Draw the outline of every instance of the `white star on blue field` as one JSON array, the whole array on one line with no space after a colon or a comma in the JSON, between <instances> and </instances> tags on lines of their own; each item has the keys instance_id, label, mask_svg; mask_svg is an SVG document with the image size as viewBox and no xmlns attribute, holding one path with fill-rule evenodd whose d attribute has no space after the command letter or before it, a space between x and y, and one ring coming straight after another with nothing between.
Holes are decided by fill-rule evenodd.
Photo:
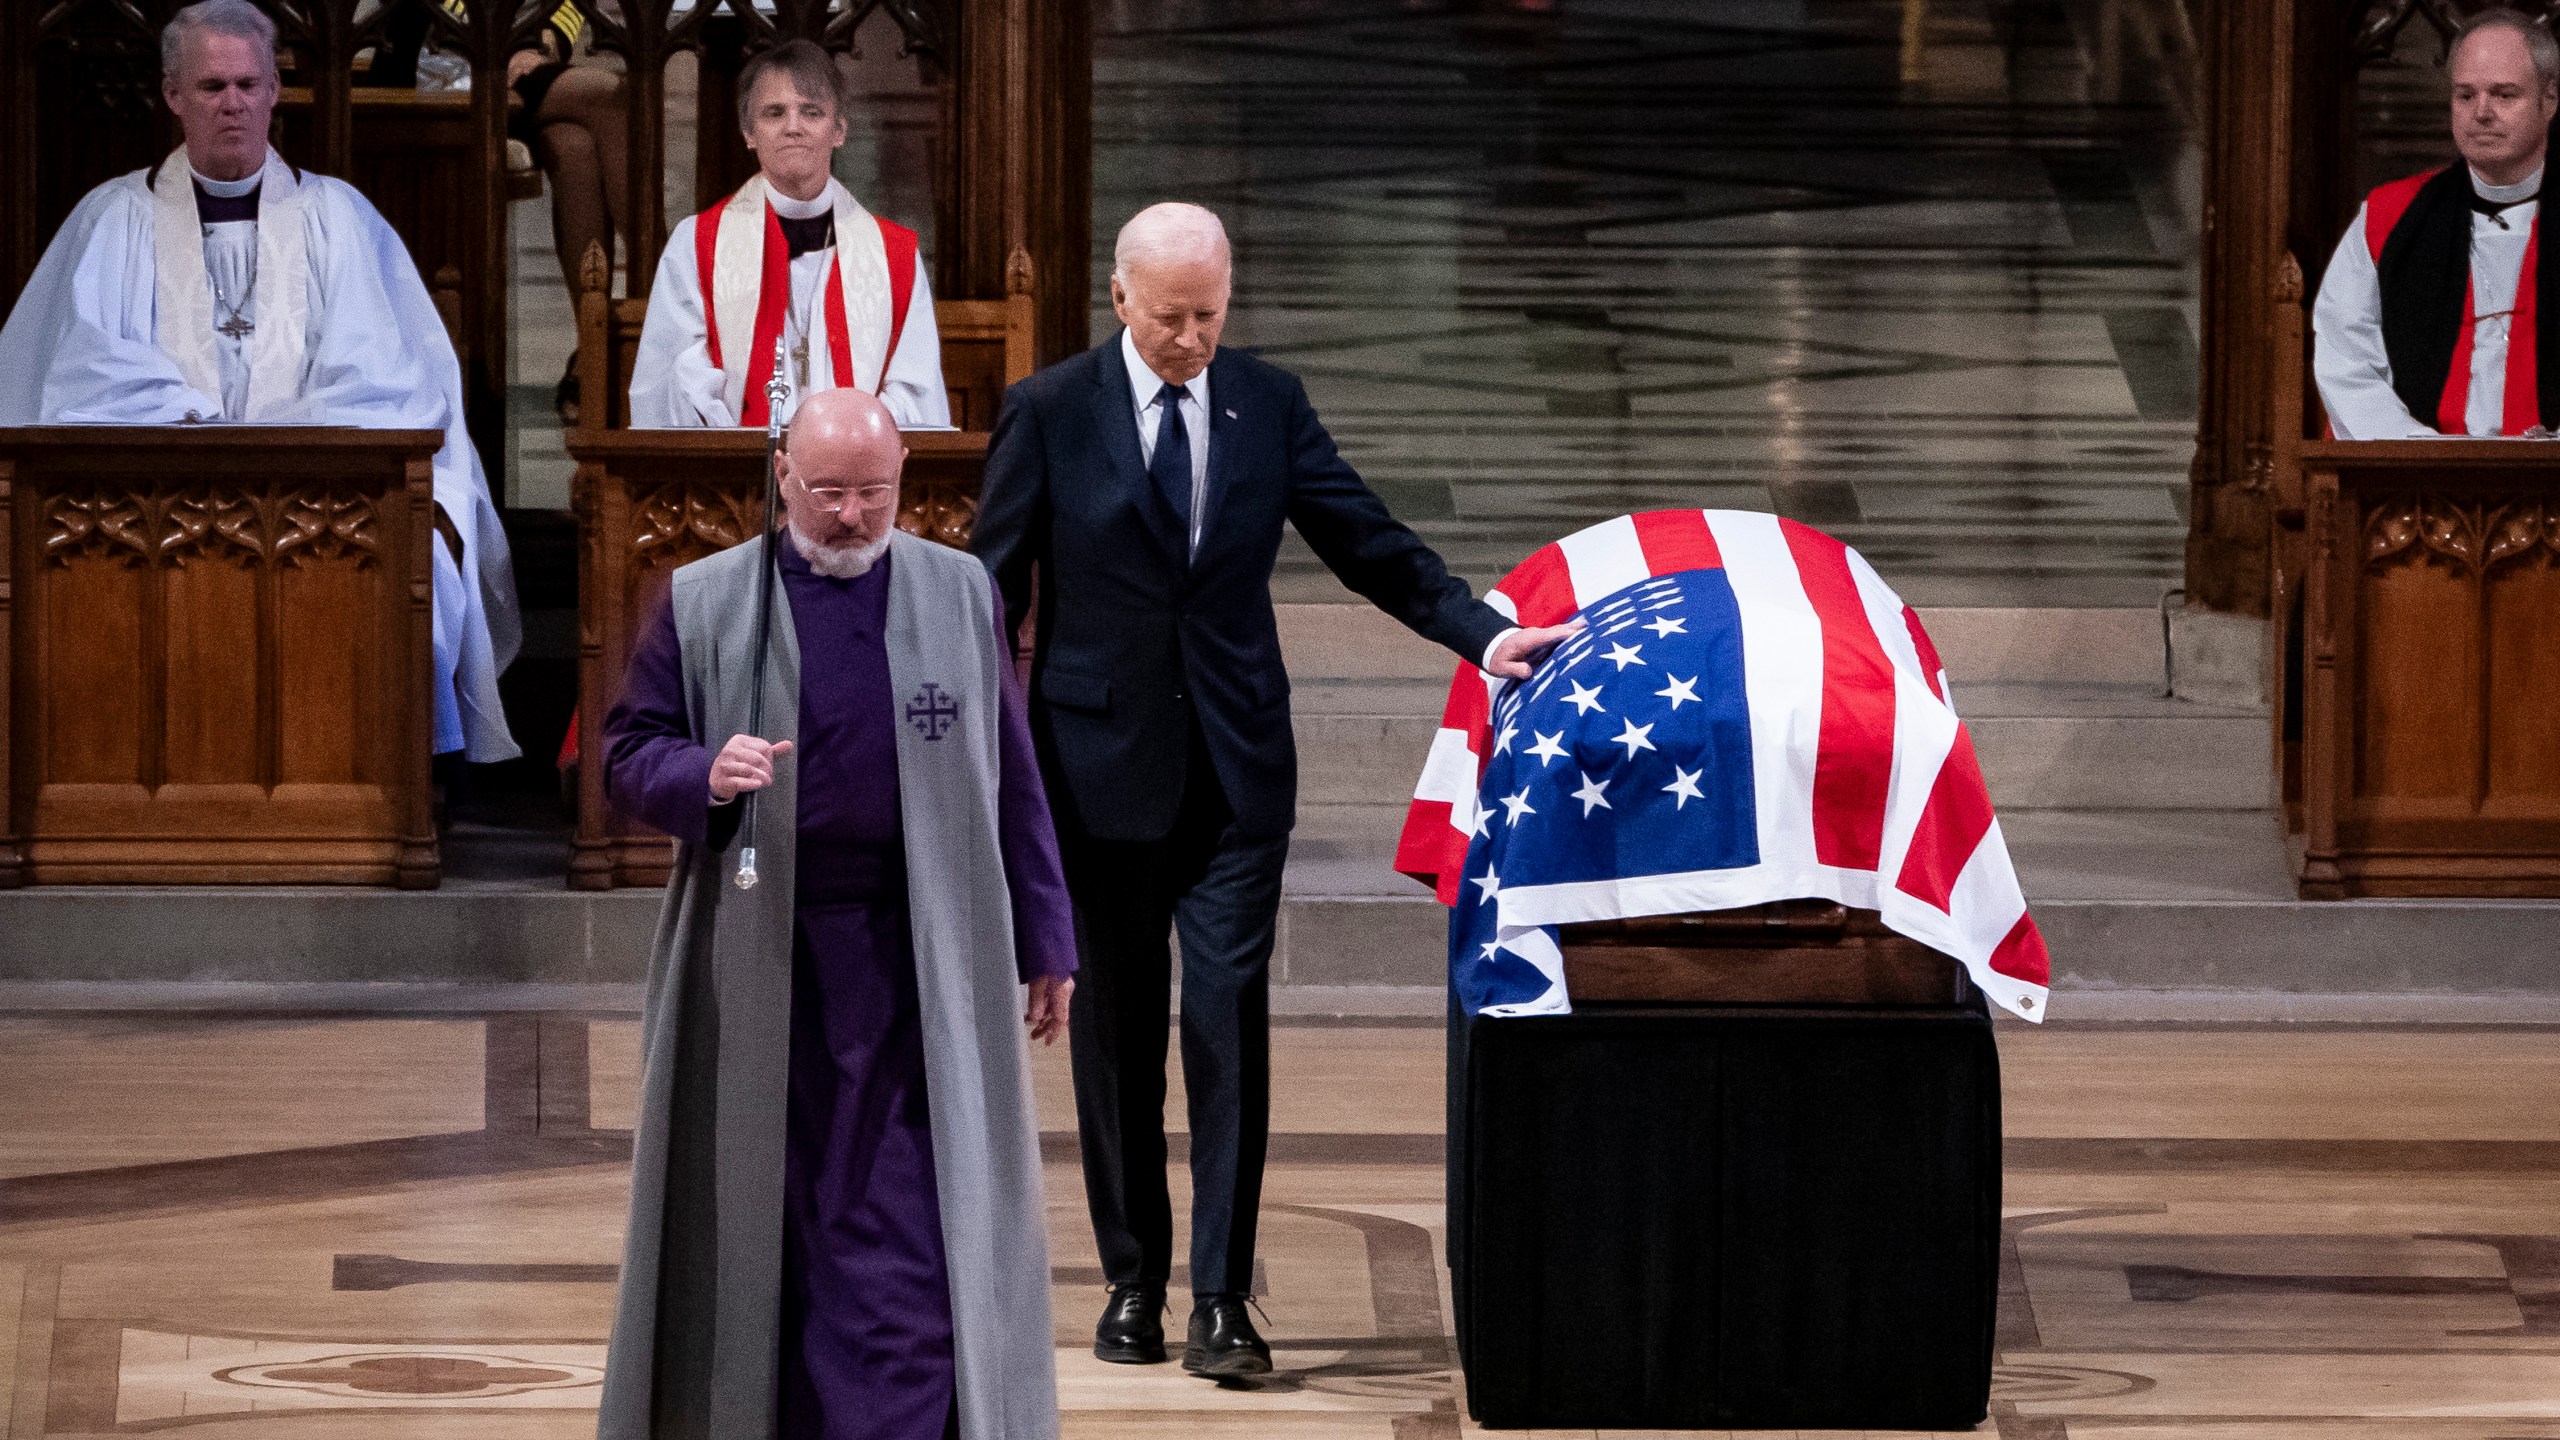
<instances>
[{"instance_id":1,"label":"white star on blue field","mask_svg":"<svg viewBox=\"0 0 2560 1440\"><path fill-rule=\"evenodd\" d=\"M1529 682L1509 688L1497 702L1494 729L1526 743L1497 743L1482 779L1484 797L1498 811L1468 863L1470 875L1494 864L1508 887L1746 866L1758 861L1756 810L1738 607L1722 569L1704 569L1654 577L1621 590L1583 611L1586 630L1557 650Z\"/></svg>"},{"instance_id":2,"label":"white star on blue field","mask_svg":"<svg viewBox=\"0 0 2560 1440\"><path fill-rule=\"evenodd\" d=\"M1546 885L1739 868L1758 863L1757 812L1739 610L1723 570L1710 568L1652 577L1582 611L1586 631L1558 648L1530 681L1509 687L1497 700L1477 819L1453 924L1453 979L1470 1008L1533 1000L1550 982L1494 941L1496 895Z\"/></svg>"}]
</instances>

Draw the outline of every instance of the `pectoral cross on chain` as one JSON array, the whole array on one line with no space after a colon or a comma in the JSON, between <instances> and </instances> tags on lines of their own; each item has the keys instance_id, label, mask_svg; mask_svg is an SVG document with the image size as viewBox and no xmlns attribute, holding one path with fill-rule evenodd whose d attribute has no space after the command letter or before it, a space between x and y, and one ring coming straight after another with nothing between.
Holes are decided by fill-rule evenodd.
<instances>
[{"instance_id":1,"label":"pectoral cross on chain","mask_svg":"<svg viewBox=\"0 0 2560 1440\"><path fill-rule=\"evenodd\" d=\"M244 294L239 302L233 304L223 292L224 288L217 279L213 286L216 305L229 311L228 317L215 327L219 333L235 340L244 340L254 332L254 323L243 315L249 296ZM250 286L254 290L254 278Z\"/></svg>"}]
</instances>

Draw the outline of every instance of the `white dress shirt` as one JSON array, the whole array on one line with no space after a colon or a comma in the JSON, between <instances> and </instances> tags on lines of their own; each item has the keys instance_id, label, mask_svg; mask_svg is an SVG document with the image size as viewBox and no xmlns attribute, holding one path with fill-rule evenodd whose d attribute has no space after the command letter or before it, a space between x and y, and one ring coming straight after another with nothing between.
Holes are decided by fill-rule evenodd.
<instances>
[{"instance_id":1,"label":"white dress shirt","mask_svg":"<svg viewBox=\"0 0 2560 1440\"><path fill-rule=\"evenodd\" d=\"M2366 232L2367 214L2361 207L2325 272L2313 310L2315 378L2334 433L2341 439L2376 440L2436 436L2433 413L2415 417L2395 392L2382 333L2380 280ZM2474 329L2464 427L2471 436L2498 436L2503 429L2506 356L2522 260L2535 225L2542 172L2538 169L2524 181L2508 186L2487 185L2474 172L2471 178L2479 197L2495 202L2519 202L2495 216L2473 213L2470 265Z\"/></svg>"},{"instance_id":2,"label":"white dress shirt","mask_svg":"<svg viewBox=\"0 0 2560 1440\"><path fill-rule=\"evenodd\" d=\"M1206 491L1206 474L1209 433L1209 385L1206 367L1185 385L1178 403L1191 454L1188 554L1195 557L1201 541ZM1129 374L1143 464L1151 467L1163 417L1161 413L1161 393L1168 382L1154 373L1138 352L1131 333L1124 327L1121 350Z\"/></svg>"}]
</instances>

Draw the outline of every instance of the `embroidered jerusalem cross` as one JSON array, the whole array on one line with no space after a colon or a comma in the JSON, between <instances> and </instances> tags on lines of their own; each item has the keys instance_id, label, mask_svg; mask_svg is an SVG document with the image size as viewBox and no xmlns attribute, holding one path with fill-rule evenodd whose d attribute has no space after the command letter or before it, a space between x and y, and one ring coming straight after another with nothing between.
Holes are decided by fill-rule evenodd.
<instances>
[{"instance_id":1,"label":"embroidered jerusalem cross","mask_svg":"<svg viewBox=\"0 0 2560 1440\"><path fill-rule=\"evenodd\" d=\"M928 682L908 704L905 711L906 720L928 741L940 741L958 717L959 708L955 699L942 691L937 683Z\"/></svg>"}]
</instances>

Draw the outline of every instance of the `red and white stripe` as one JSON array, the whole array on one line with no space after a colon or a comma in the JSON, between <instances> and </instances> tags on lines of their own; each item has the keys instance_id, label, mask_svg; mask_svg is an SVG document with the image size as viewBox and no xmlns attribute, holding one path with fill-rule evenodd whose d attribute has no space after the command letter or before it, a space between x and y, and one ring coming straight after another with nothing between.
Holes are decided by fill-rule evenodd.
<instances>
[{"instance_id":1,"label":"red and white stripe","mask_svg":"<svg viewBox=\"0 0 2560 1440\"><path fill-rule=\"evenodd\" d=\"M1721 566L1738 599L1751 719L1760 863L1740 869L1500 891L1503 930L1819 897L1878 912L1885 925L1956 958L1994 1001L2028 1018L2041 1018L2050 964L2012 869L1969 736L1951 705L1943 666L1918 617L1855 551L1824 533L1764 513L1684 510L1618 517L1541 548L1496 585L1487 600L1526 626L1558 625L1586 606L1652 575ZM1395 859L1399 871L1432 884L1443 903L1454 902L1473 825L1496 681L1473 665L1461 665L1407 816Z\"/></svg>"}]
</instances>

